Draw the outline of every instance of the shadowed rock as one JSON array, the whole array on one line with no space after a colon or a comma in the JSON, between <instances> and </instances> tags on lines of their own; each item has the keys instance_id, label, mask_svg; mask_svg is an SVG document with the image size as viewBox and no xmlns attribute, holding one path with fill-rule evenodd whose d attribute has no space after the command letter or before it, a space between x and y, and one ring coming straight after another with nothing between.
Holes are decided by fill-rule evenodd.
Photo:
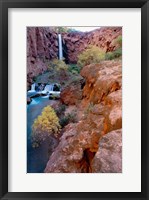
<instances>
[{"instance_id":1,"label":"shadowed rock","mask_svg":"<svg viewBox=\"0 0 149 200\"><path fill-rule=\"evenodd\" d=\"M92 172L105 173L121 173L122 171L122 129L119 129L108 133L102 137L99 143L99 147L97 153L96 153L91 165L92 167Z\"/></svg>"}]
</instances>

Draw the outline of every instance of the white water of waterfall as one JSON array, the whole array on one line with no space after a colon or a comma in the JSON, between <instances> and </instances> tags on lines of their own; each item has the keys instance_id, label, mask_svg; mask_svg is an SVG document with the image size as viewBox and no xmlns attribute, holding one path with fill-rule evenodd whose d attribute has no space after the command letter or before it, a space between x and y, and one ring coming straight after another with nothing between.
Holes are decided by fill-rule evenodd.
<instances>
[{"instance_id":1,"label":"white water of waterfall","mask_svg":"<svg viewBox=\"0 0 149 200\"><path fill-rule=\"evenodd\" d=\"M62 39L61 34L58 34L58 38L59 50L59 60L62 60L63 56L62 43Z\"/></svg>"},{"instance_id":2,"label":"white water of waterfall","mask_svg":"<svg viewBox=\"0 0 149 200\"><path fill-rule=\"evenodd\" d=\"M35 91L35 83L31 85L31 91Z\"/></svg>"},{"instance_id":3,"label":"white water of waterfall","mask_svg":"<svg viewBox=\"0 0 149 200\"><path fill-rule=\"evenodd\" d=\"M50 85L46 85L43 91L46 92L53 91L53 89L54 85L52 84Z\"/></svg>"}]
</instances>

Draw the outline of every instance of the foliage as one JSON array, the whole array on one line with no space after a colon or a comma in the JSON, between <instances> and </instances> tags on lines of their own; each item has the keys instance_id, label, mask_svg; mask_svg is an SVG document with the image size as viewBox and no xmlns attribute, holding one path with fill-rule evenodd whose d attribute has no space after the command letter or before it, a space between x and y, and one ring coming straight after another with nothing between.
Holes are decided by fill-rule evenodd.
<instances>
[{"instance_id":1,"label":"foliage","mask_svg":"<svg viewBox=\"0 0 149 200\"><path fill-rule=\"evenodd\" d=\"M76 30L77 29L72 28L68 28L67 32L69 33L74 32L80 32Z\"/></svg>"},{"instance_id":2,"label":"foliage","mask_svg":"<svg viewBox=\"0 0 149 200\"><path fill-rule=\"evenodd\" d=\"M60 97L56 94L51 94L49 97L49 99L58 100Z\"/></svg>"},{"instance_id":3,"label":"foliage","mask_svg":"<svg viewBox=\"0 0 149 200\"><path fill-rule=\"evenodd\" d=\"M64 70L65 72L68 68L68 67L64 61L63 60L53 59L54 60L50 61L49 66L48 65L49 70L53 70L53 69L57 71Z\"/></svg>"},{"instance_id":4,"label":"foliage","mask_svg":"<svg viewBox=\"0 0 149 200\"><path fill-rule=\"evenodd\" d=\"M48 68L50 73L49 74L49 79L54 81L54 80L62 85L63 85L63 82L67 81L69 79L68 68L67 64L62 60L55 59L51 61L50 62Z\"/></svg>"},{"instance_id":5,"label":"foliage","mask_svg":"<svg viewBox=\"0 0 149 200\"><path fill-rule=\"evenodd\" d=\"M32 127L32 136L33 146L38 146L35 144L39 144L46 139L46 137L51 135L52 134L56 136L59 132L61 127L59 123L59 119L56 114L54 110L51 106L46 106L42 111L41 115L40 115L36 118Z\"/></svg>"},{"instance_id":6,"label":"foliage","mask_svg":"<svg viewBox=\"0 0 149 200\"><path fill-rule=\"evenodd\" d=\"M72 112L67 114L63 117L60 119L60 124L62 128L68 124L71 123L76 123L77 121L76 115L76 111L75 110L73 111Z\"/></svg>"},{"instance_id":7,"label":"foliage","mask_svg":"<svg viewBox=\"0 0 149 200\"><path fill-rule=\"evenodd\" d=\"M60 107L55 110L57 115L59 116L64 114L64 113L66 109L66 105L64 104L60 105L62 106L58 106Z\"/></svg>"},{"instance_id":8,"label":"foliage","mask_svg":"<svg viewBox=\"0 0 149 200\"><path fill-rule=\"evenodd\" d=\"M98 47L96 46L90 46L78 56L78 63L77 61L78 66L82 67L89 64L94 63L98 63L103 60L105 59L105 52Z\"/></svg>"},{"instance_id":9,"label":"foliage","mask_svg":"<svg viewBox=\"0 0 149 200\"><path fill-rule=\"evenodd\" d=\"M113 43L116 45L117 43L119 47L122 47L122 36L121 35L119 36L115 39Z\"/></svg>"},{"instance_id":10,"label":"foliage","mask_svg":"<svg viewBox=\"0 0 149 200\"><path fill-rule=\"evenodd\" d=\"M119 48L115 50L116 51L106 53L105 59L108 60L112 60L118 58L122 56L122 48Z\"/></svg>"},{"instance_id":11,"label":"foliage","mask_svg":"<svg viewBox=\"0 0 149 200\"><path fill-rule=\"evenodd\" d=\"M48 66L49 72L49 80L51 83L54 82L60 83L61 87L71 84L74 80L78 80L80 78L79 71L80 73L80 69L77 65L73 64L67 65L63 60L59 60L55 59L51 61L50 61Z\"/></svg>"},{"instance_id":12,"label":"foliage","mask_svg":"<svg viewBox=\"0 0 149 200\"><path fill-rule=\"evenodd\" d=\"M57 32L58 33L65 33L76 32L76 30L75 29L64 26L65 27L53 27L53 30Z\"/></svg>"},{"instance_id":13,"label":"foliage","mask_svg":"<svg viewBox=\"0 0 149 200\"><path fill-rule=\"evenodd\" d=\"M37 81L37 77L34 76L33 79L34 83L35 82Z\"/></svg>"},{"instance_id":14,"label":"foliage","mask_svg":"<svg viewBox=\"0 0 149 200\"><path fill-rule=\"evenodd\" d=\"M120 58L122 55L122 36L121 35L117 37L112 43L112 44L117 46L117 49L115 51L111 52L107 52L105 58L107 60L112 60L118 58Z\"/></svg>"},{"instance_id":15,"label":"foliage","mask_svg":"<svg viewBox=\"0 0 149 200\"><path fill-rule=\"evenodd\" d=\"M69 64L68 66L68 70L73 74L79 74L80 72L80 70L81 68L75 64Z\"/></svg>"}]
</instances>

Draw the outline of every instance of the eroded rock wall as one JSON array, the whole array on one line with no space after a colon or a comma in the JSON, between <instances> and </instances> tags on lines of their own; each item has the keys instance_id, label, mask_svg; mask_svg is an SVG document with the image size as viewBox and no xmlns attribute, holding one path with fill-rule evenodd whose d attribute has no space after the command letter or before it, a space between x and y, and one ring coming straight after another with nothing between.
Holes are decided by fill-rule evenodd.
<instances>
[{"instance_id":1,"label":"eroded rock wall","mask_svg":"<svg viewBox=\"0 0 149 200\"><path fill-rule=\"evenodd\" d=\"M33 77L34 77L42 73L47 70L48 65L48 61L54 58L58 58L58 40L57 33L48 27L28 27L27 30L27 80L28 84L31 84L32 82Z\"/></svg>"},{"instance_id":2,"label":"eroded rock wall","mask_svg":"<svg viewBox=\"0 0 149 200\"><path fill-rule=\"evenodd\" d=\"M67 59L69 63L77 63L78 55L88 47L88 45L94 45L99 47L105 51L105 52L114 51L117 47L113 42L118 36L122 35L122 28L120 27L103 27L90 32L73 32L66 34L63 35L63 42L65 46L66 44L67 55Z\"/></svg>"},{"instance_id":3,"label":"eroded rock wall","mask_svg":"<svg viewBox=\"0 0 149 200\"><path fill-rule=\"evenodd\" d=\"M29 86L33 81L33 78L47 70L48 65L49 61L53 59L54 58L58 58L58 34L52 28L48 27L28 27L27 30L27 82ZM117 47L113 42L118 36L122 34L122 28L120 27L112 27L108 28L102 28L89 32L78 32L64 33L62 34L63 42L63 51L65 59L67 63L77 63L78 55L90 45L95 45L105 50L105 52L112 51L116 49Z\"/></svg>"},{"instance_id":4,"label":"eroded rock wall","mask_svg":"<svg viewBox=\"0 0 149 200\"><path fill-rule=\"evenodd\" d=\"M81 75L86 79L86 83L83 89L83 98L81 102L78 106L78 110L82 110L82 115L78 123L70 124L66 126L62 137L58 146L53 153L50 158L47 164L45 171L47 173L92 173L96 172L101 173L105 172L108 173L117 173L122 172L122 138L121 134L122 122L122 65L121 61L104 61L99 64L92 64L84 67L82 71L81 70Z\"/></svg>"}]
</instances>

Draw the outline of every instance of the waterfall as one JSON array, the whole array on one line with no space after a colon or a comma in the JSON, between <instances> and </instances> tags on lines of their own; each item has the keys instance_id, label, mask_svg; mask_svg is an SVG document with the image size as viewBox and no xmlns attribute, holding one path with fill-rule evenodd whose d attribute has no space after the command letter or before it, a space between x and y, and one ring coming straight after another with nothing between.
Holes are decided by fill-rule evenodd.
<instances>
[{"instance_id":1,"label":"waterfall","mask_svg":"<svg viewBox=\"0 0 149 200\"><path fill-rule=\"evenodd\" d=\"M54 85L52 84L50 85L46 85L43 91L44 92L54 91L53 90Z\"/></svg>"},{"instance_id":2,"label":"waterfall","mask_svg":"<svg viewBox=\"0 0 149 200\"><path fill-rule=\"evenodd\" d=\"M62 43L62 39L61 34L58 34L58 38L59 50L59 60L62 60L63 56Z\"/></svg>"},{"instance_id":3,"label":"waterfall","mask_svg":"<svg viewBox=\"0 0 149 200\"><path fill-rule=\"evenodd\" d=\"M31 85L31 91L35 91L35 83Z\"/></svg>"}]
</instances>

